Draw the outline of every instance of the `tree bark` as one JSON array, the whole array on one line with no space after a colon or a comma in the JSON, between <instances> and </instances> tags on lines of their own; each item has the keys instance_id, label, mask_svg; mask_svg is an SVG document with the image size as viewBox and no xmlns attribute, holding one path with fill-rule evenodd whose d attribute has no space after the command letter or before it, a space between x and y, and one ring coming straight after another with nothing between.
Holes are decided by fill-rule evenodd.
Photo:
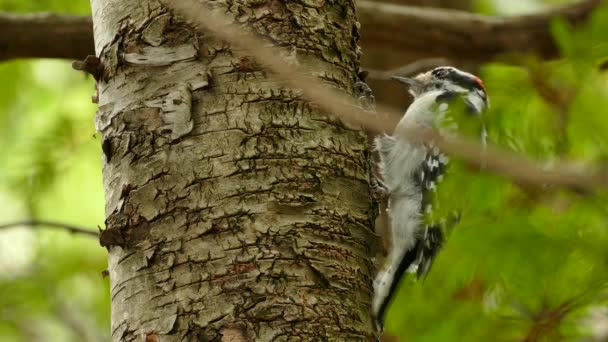
<instances>
[{"instance_id":1,"label":"tree bark","mask_svg":"<svg viewBox=\"0 0 608 342\"><path fill-rule=\"evenodd\" d=\"M106 196L106 230L101 233L101 243L108 248L112 304L112 340L117 341L316 341L321 340L376 341L369 312L371 285L374 269L371 259L372 213L368 187L368 153L365 135L357 128L347 126L303 101L298 89L288 89L273 81L250 57L240 55L226 43L197 32L152 0L92 0L96 52L102 62L98 76L99 106L96 123L103 136L103 179ZM317 76L348 93L352 91L359 67L358 36L354 5L350 0L298 3L263 0L240 3L218 1L212 4L232 14L237 21L283 46L291 63L306 63L318 70Z\"/></svg>"}]
</instances>

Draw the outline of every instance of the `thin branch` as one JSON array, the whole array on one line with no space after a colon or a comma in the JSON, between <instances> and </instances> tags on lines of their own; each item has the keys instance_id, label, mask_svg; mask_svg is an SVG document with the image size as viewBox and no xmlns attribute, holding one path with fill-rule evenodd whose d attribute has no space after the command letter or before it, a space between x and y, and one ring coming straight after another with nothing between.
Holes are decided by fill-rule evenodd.
<instances>
[{"instance_id":1,"label":"thin branch","mask_svg":"<svg viewBox=\"0 0 608 342\"><path fill-rule=\"evenodd\" d=\"M5 229L21 226L40 228L48 227L49 228L62 229L74 234L79 234L86 235L92 237L99 238L99 233L96 231L91 229L63 223L49 221L39 220L24 220L26 221L21 221L4 224L0 225L0 230Z\"/></svg>"},{"instance_id":2,"label":"thin branch","mask_svg":"<svg viewBox=\"0 0 608 342\"><path fill-rule=\"evenodd\" d=\"M362 45L365 50L374 50L378 53L389 55L399 54L410 55L413 51L421 58L431 58L442 57L455 60L465 60L481 62L490 60L498 55L523 52L534 53L546 58L557 57L558 49L551 35L550 22L557 17L562 17L572 24L578 24L585 21L593 10L601 4L604 0L588 0L553 8L531 15L500 17L492 17L474 14L463 11L417 7L362 0L356 2L360 22L362 27ZM64 58L82 60L88 55L95 55L93 37L92 18L66 15L40 14L18 15L0 12L0 60L15 58Z\"/></svg>"},{"instance_id":3,"label":"thin branch","mask_svg":"<svg viewBox=\"0 0 608 342\"><path fill-rule=\"evenodd\" d=\"M344 120L357 123L377 132L391 132L396 125L401 115L392 110L378 106L379 116L361 109L353 99L312 77L315 73L313 70L287 62L281 57L282 51L240 26L233 24L231 20L216 10L204 8L194 0L167 1L162 2L199 27L214 34L219 38L234 45L255 58L257 62L262 64L286 85L295 89L301 89L303 95L324 110L339 116ZM524 184L549 184L576 190L593 192L601 188L606 189L608 184L608 176L600 170L583 169L570 164L554 162L552 168L542 166L524 156L492 146L483 147L479 144L460 137L441 137L436 131L414 127L407 127L395 133L412 141L421 141L432 142L443 151L459 157L468 162Z\"/></svg>"},{"instance_id":4,"label":"thin branch","mask_svg":"<svg viewBox=\"0 0 608 342\"><path fill-rule=\"evenodd\" d=\"M372 69L365 69L368 73L367 78L379 80L390 80L392 76L409 76L417 74L421 72L429 70L439 66L446 65L450 64L448 59L444 58L428 58L424 59L421 59L397 68L391 70L385 71L376 70Z\"/></svg>"},{"instance_id":5,"label":"thin branch","mask_svg":"<svg viewBox=\"0 0 608 342\"><path fill-rule=\"evenodd\" d=\"M533 61L527 65L528 76L537 93L553 110L558 115L555 115L554 127L556 142L556 155L560 156L568 152L569 146L568 128L570 121L570 116L569 111L579 92L577 88L565 82L560 82L552 78L549 70L542 64Z\"/></svg>"}]
</instances>

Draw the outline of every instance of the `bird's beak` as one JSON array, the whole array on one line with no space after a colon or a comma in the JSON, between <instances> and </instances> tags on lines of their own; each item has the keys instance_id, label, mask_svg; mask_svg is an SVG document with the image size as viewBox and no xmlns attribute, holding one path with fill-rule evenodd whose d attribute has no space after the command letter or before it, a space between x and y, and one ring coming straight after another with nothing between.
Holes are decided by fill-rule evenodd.
<instances>
[{"instance_id":1,"label":"bird's beak","mask_svg":"<svg viewBox=\"0 0 608 342\"><path fill-rule=\"evenodd\" d=\"M418 93L419 91L422 87L422 82L418 81L417 79L413 78L398 76L391 76L391 79L398 81L404 84L409 87L409 89L415 93Z\"/></svg>"}]
</instances>

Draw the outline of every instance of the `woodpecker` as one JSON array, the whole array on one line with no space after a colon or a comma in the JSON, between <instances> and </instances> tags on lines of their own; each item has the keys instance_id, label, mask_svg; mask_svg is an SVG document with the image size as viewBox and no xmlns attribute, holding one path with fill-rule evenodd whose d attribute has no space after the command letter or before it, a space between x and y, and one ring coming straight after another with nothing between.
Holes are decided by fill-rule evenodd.
<instances>
[{"instance_id":1,"label":"woodpecker","mask_svg":"<svg viewBox=\"0 0 608 342\"><path fill-rule=\"evenodd\" d=\"M379 155L378 169L381 179L372 179L375 193L387 196L392 240L390 249L384 265L374 281L374 294L372 309L378 330L382 330L386 311L396 291L398 283L406 273L415 273L416 278L425 277L444 241L445 231L456 223L459 215L449 218L440 219L433 217L434 196L446 170L449 161L448 157L430 143L408 142L407 137L384 134L375 137L374 149ZM490 104L482 81L474 75L450 66L441 66L412 78L394 76L393 79L406 85L414 99L395 129L398 133L400 127L433 127L444 133L453 131L458 128L451 113L459 101L470 116L479 120L482 143L485 143L486 134L481 115Z\"/></svg>"}]
</instances>

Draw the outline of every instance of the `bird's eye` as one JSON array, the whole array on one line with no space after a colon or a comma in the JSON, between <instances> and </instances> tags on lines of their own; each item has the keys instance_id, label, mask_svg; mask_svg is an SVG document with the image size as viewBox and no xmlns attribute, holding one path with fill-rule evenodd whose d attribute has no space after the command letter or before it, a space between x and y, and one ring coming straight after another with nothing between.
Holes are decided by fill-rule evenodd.
<instances>
[{"instance_id":1,"label":"bird's eye","mask_svg":"<svg viewBox=\"0 0 608 342\"><path fill-rule=\"evenodd\" d=\"M436 78L441 79L445 78L449 75L450 71L449 69L443 68L440 67L433 70L432 73Z\"/></svg>"}]
</instances>

